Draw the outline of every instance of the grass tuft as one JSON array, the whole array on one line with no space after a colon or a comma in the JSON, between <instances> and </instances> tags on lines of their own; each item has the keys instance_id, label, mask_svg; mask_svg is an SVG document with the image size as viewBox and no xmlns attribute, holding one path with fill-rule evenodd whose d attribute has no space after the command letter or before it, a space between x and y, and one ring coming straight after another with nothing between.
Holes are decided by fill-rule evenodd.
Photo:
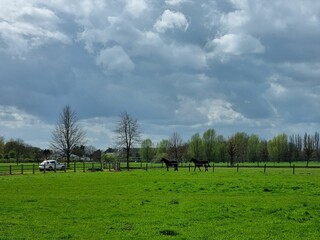
<instances>
[{"instance_id":1,"label":"grass tuft","mask_svg":"<svg viewBox=\"0 0 320 240\"><path fill-rule=\"evenodd\" d=\"M175 231L173 230L169 230L168 229L164 230L161 230L160 233L161 235L172 236L176 236L179 234Z\"/></svg>"}]
</instances>

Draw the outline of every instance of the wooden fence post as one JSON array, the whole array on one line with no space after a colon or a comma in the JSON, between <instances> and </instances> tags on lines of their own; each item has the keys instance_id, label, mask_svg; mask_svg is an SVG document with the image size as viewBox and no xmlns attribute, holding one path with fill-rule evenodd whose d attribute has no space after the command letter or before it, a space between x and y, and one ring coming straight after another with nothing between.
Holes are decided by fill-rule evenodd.
<instances>
[{"instance_id":1,"label":"wooden fence post","mask_svg":"<svg viewBox=\"0 0 320 240\"><path fill-rule=\"evenodd\" d=\"M213 170L213 174L215 170L214 162L212 166Z\"/></svg>"},{"instance_id":2,"label":"wooden fence post","mask_svg":"<svg viewBox=\"0 0 320 240\"><path fill-rule=\"evenodd\" d=\"M264 164L264 175L266 172L266 164Z\"/></svg>"},{"instance_id":3,"label":"wooden fence post","mask_svg":"<svg viewBox=\"0 0 320 240\"><path fill-rule=\"evenodd\" d=\"M239 172L239 164L237 164L237 172Z\"/></svg>"},{"instance_id":4,"label":"wooden fence post","mask_svg":"<svg viewBox=\"0 0 320 240\"><path fill-rule=\"evenodd\" d=\"M146 163L146 171L148 171L148 163Z\"/></svg>"},{"instance_id":5,"label":"wooden fence post","mask_svg":"<svg viewBox=\"0 0 320 240\"><path fill-rule=\"evenodd\" d=\"M33 174L35 174L35 164L33 164Z\"/></svg>"},{"instance_id":6,"label":"wooden fence post","mask_svg":"<svg viewBox=\"0 0 320 240\"><path fill-rule=\"evenodd\" d=\"M83 172L85 172L85 162L83 162Z\"/></svg>"},{"instance_id":7,"label":"wooden fence post","mask_svg":"<svg viewBox=\"0 0 320 240\"><path fill-rule=\"evenodd\" d=\"M293 164L293 175L295 175L295 164Z\"/></svg>"}]
</instances>

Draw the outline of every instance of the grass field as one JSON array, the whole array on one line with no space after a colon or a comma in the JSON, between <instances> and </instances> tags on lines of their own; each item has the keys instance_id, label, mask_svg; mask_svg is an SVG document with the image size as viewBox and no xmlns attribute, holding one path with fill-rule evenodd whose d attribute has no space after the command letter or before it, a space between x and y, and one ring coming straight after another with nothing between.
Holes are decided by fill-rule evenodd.
<instances>
[{"instance_id":1,"label":"grass field","mask_svg":"<svg viewBox=\"0 0 320 240\"><path fill-rule=\"evenodd\" d=\"M297 169L294 176L291 169L273 169L264 174L262 169L242 169L237 173L234 169L222 168L214 172L190 172L186 169L182 169L177 172L166 172L164 168L147 171L140 170L116 172L75 173L69 172L5 176L0 176L0 239L247 239L309 239L320 239L320 169Z\"/></svg>"}]
</instances>

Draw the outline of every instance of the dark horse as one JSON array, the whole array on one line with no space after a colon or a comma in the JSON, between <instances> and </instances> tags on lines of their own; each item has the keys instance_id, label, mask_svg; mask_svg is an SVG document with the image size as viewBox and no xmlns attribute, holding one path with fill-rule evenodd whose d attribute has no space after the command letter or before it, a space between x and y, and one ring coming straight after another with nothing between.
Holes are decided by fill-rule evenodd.
<instances>
[{"instance_id":1,"label":"dark horse","mask_svg":"<svg viewBox=\"0 0 320 240\"><path fill-rule=\"evenodd\" d=\"M209 162L207 161L201 161L194 158L193 158L189 161L192 162L193 162L195 166L194 168L194 172L195 171L197 167L198 167L200 171L201 171L200 167L204 166L206 172L207 170L208 172L208 167L210 167Z\"/></svg>"},{"instance_id":2,"label":"dark horse","mask_svg":"<svg viewBox=\"0 0 320 240\"><path fill-rule=\"evenodd\" d=\"M174 167L174 171L178 171L178 162L176 161L170 161L164 158L163 159L162 157L161 162L164 162L166 165L167 171L169 171L169 167Z\"/></svg>"}]
</instances>

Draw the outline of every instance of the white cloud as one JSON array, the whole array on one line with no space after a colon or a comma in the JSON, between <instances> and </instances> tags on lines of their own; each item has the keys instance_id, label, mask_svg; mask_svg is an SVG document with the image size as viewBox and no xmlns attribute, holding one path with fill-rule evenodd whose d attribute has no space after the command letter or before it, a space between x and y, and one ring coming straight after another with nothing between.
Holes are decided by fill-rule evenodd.
<instances>
[{"instance_id":1,"label":"white cloud","mask_svg":"<svg viewBox=\"0 0 320 240\"><path fill-rule=\"evenodd\" d=\"M41 121L37 118L37 117L20 110L15 107L11 106L6 106L0 105L0 126L1 126L14 129L19 128L21 128L31 126L36 126L40 127L46 125Z\"/></svg>"},{"instance_id":2,"label":"white cloud","mask_svg":"<svg viewBox=\"0 0 320 240\"><path fill-rule=\"evenodd\" d=\"M265 49L263 45L261 44L259 40L249 35L243 34L226 34L219 38L217 38L213 39L211 43L208 44L209 47L213 47L214 49L213 54L216 55L225 55L223 54L232 55L253 54L264 53Z\"/></svg>"},{"instance_id":3,"label":"white cloud","mask_svg":"<svg viewBox=\"0 0 320 240\"><path fill-rule=\"evenodd\" d=\"M16 107L7 105L8 106L0 105L0 124L1 134L6 140L11 139L22 139L26 143L35 146L43 148L48 148L48 142L50 139L51 133L53 126L41 121L38 117L21 110Z\"/></svg>"},{"instance_id":4,"label":"white cloud","mask_svg":"<svg viewBox=\"0 0 320 240\"><path fill-rule=\"evenodd\" d=\"M0 17L0 38L4 44L5 43L4 47L0 47L0 50L23 58L23 54L33 49L51 42L59 42L64 44L68 44L72 41L66 34L59 30L59 24L61 23L59 19L52 10L42 7L33 6L32 4L19 1L9 1L4 4L1 4Z\"/></svg>"},{"instance_id":5,"label":"white cloud","mask_svg":"<svg viewBox=\"0 0 320 240\"><path fill-rule=\"evenodd\" d=\"M158 32L163 33L167 31L169 29L173 29L177 28L183 30L181 31L186 31L188 28L189 24L186 18L183 13L179 12L175 12L170 10L165 10L161 16L154 25L155 30Z\"/></svg>"},{"instance_id":6,"label":"white cloud","mask_svg":"<svg viewBox=\"0 0 320 240\"><path fill-rule=\"evenodd\" d=\"M167 0L164 2L168 5L173 6L180 5L180 4L185 2L189 0Z\"/></svg>"},{"instance_id":7,"label":"white cloud","mask_svg":"<svg viewBox=\"0 0 320 240\"><path fill-rule=\"evenodd\" d=\"M277 31L278 33L291 32L291 28L295 28L294 36L299 35L298 33L310 33L311 28L312 29L318 32L317 27L320 21L318 14L320 7L320 2L311 0L307 0L301 1L299 0L287 2L288 1L278 1L272 4L270 2L262 0L251 1L235 0L230 1L234 6L236 10L224 14L221 18L222 30L224 34L231 33L242 33L263 35L273 33Z\"/></svg>"},{"instance_id":8,"label":"white cloud","mask_svg":"<svg viewBox=\"0 0 320 240\"><path fill-rule=\"evenodd\" d=\"M278 74L273 74L273 75L266 79L269 86L269 88L266 92L268 95L268 99L270 99L270 101L273 101L277 99L282 99L286 98L290 95L290 91L297 87L289 83L293 83L292 79L289 78L285 76L282 76ZM289 85L288 87L285 85Z\"/></svg>"},{"instance_id":9,"label":"white cloud","mask_svg":"<svg viewBox=\"0 0 320 240\"><path fill-rule=\"evenodd\" d=\"M132 15L135 17L138 17L148 8L146 0L126 0L126 5L125 9Z\"/></svg>"},{"instance_id":10,"label":"white cloud","mask_svg":"<svg viewBox=\"0 0 320 240\"><path fill-rule=\"evenodd\" d=\"M114 47L101 50L96 60L96 62L99 66L103 67L106 72L112 71L119 72L129 72L133 70L134 68L134 64L131 60L130 58L123 49L122 47L118 46L114 46Z\"/></svg>"},{"instance_id":11,"label":"white cloud","mask_svg":"<svg viewBox=\"0 0 320 240\"><path fill-rule=\"evenodd\" d=\"M215 123L226 123L230 124L234 123L238 124L250 121L246 118L240 113L234 110L232 104L227 101L219 99L215 99L213 100L206 100L201 103L197 108L198 111L202 114L206 116L208 120L208 125L211 125Z\"/></svg>"}]
</instances>

